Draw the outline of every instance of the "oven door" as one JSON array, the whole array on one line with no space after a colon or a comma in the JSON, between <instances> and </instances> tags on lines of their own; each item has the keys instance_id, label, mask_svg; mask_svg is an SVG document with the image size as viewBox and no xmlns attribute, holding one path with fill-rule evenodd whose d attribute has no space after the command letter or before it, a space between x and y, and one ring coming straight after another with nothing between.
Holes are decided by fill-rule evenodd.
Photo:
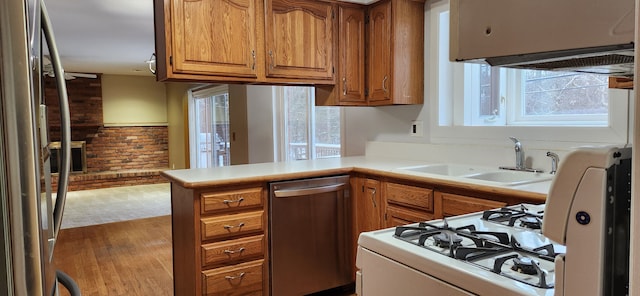
<instances>
[{"instance_id":1,"label":"oven door","mask_svg":"<svg viewBox=\"0 0 640 296\"><path fill-rule=\"evenodd\" d=\"M410 296L438 295L458 296L461 295L475 295L412 268L389 259L362 247L358 247L357 256L359 272L358 278L356 283L359 296L397 295Z\"/></svg>"}]
</instances>

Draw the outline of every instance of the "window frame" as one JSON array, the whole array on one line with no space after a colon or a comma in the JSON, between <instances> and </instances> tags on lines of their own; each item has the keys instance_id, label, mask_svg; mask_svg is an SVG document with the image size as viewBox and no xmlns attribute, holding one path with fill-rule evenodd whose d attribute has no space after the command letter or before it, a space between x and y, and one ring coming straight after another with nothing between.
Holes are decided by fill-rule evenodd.
<instances>
[{"instance_id":1,"label":"window frame","mask_svg":"<svg viewBox=\"0 0 640 296\"><path fill-rule=\"evenodd\" d=\"M425 51L427 55L428 65L439 65L435 67L427 67L426 79L431 79L431 86L427 90L427 97L431 97L430 104L430 138L432 143L495 144L508 141L507 137L515 136L524 141L535 142L542 147L570 147L577 145L596 144L627 144L629 140L629 118L630 92L626 90L610 89L610 113L608 125L603 127L585 126L540 126L544 123L538 121L537 125L519 126L464 126L464 108L469 108L463 105L464 92L459 89L454 88L452 82L456 79L464 79L463 63L455 63L450 68L448 60L438 58L441 51L448 55L448 36L442 36L438 34L442 21L439 14L449 10L449 0L428 3L427 16L425 24ZM444 114L443 118L440 117L440 106L452 115ZM507 108L515 108L507 101ZM514 116L512 111L508 116Z\"/></svg>"},{"instance_id":2,"label":"window frame","mask_svg":"<svg viewBox=\"0 0 640 296\"><path fill-rule=\"evenodd\" d=\"M285 124L287 120L287 107L284 101L284 86L273 86L273 96L275 99L274 118L276 118L274 132L275 132L276 142L274 140L276 161L288 161L286 148L288 142ZM315 135L315 108L319 107L315 105L315 91L313 87L310 87L308 91L309 92L308 113L308 118L309 120L306 125L308 138L307 145L308 159L316 159L316 150L311 148L315 146L316 142ZM340 109L340 155L343 156L345 151L345 118L344 109L340 107L335 107Z\"/></svg>"},{"instance_id":3,"label":"window frame","mask_svg":"<svg viewBox=\"0 0 640 296\"><path fill-rule=\"evenodd\" d=\"M198 153L197 135L195 135L197 122L199 117L196 113L195 98L209 98L221 95L229 96L229 92L228 85L212 86L205 86L188 90L188 131L189 153L189 158L190 168L198 168L197 157L193 157ZM215 165L212 167L219 167L214 159ZM215 139L211 140L215 142Z\"/></svg>"}]
</instances>

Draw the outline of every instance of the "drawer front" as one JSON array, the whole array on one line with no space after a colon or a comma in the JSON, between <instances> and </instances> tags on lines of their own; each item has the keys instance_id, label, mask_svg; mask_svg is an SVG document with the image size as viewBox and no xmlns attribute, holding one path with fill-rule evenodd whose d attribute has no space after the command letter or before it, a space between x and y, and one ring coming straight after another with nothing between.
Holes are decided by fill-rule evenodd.
<instances>
[{"instance_id":1,"label":"drawer front","mask_svg":"<svg viewBox=\"0 0 640 296\"><path fill-rule=\"evenodd\" d=\"M263 276L264 260L258 260L226 267L203 271L202 274L202 295L262 295L263 281Z\"/></svg>"},{"instance_id":2,"label":"drawer front","mask_svg":"<svg viewBox=\"0 0 640 296\"><path fill-rule=\"evenodd\" d=\"M227 264L231 262L235 262L242 261L246 259L253 259L262 257L264 253L264 235L250 237L237 239L202 245L202 266L221 264Z\"/></svg>"},{"instance_id":3,"label":"drawer front","mask_svg":"<svg viewBox=\"0 0 640 296\"><path fill-rule=\"evenodd\" d=\"M263 188L259 187L255 188L251 188L240 190L210 193L201 193L201 210L202 214L210 213L221 210L257 206L261 206L263 203Z\"/></svg>"},{"instance_id":4,"label":"drawer front","mask_svg":"<svg viewBox=\"0 0 640 296\"><path fill-rule=\"evenodd\" d=\"M429 211L433 211L433 191L432 189L417 187L394 183L386 183L386 197L388 202L394 202L400 204L419 207Z\"/></svg>"},{"instance_id":5,"label":"drawer front","mask_svg":"<svg viewBox=\"0 0 640 296\"><path fill-rule=\"evenodd\" d=\"M220 238L228 237L239 234L254 232L263 231L263 215L264 211L255 211L251 212L235 214L204 218L201 219L201 236L202 240L206 240Z\"/></svg>"},{"instance_id":6,"label":"drawer front","mask_svg":"<svg viewBox=\"0 0 640 296\"><path fill-rule=\"evenodd\" d=\"M442 212L445 217L452 216L460 215L470 213L483 211L503 207L507 205L507 203L503 202L482 199L459 195L454 194L442 193L442 205L443 209Z\"/></svg>"},{"instance_id":7,"label":"drawer front","mask_svg":"<svg viewBox=\"0 0 640 296\"><path fill-rule=\"evenodd\" d=\"M388 206L386 212L386 217L385 215L386 223L386 227L395 227L418 222L429 221L434 219L434 215L425 211L420 211L413 209L406 208L402 207Z\"/></svg>"}]
</instances>

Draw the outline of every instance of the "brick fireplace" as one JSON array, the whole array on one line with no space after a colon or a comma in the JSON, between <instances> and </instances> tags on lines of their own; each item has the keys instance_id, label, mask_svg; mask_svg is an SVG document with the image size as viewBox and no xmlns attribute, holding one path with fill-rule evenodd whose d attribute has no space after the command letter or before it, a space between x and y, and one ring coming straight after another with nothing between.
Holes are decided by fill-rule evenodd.
<instances>
[{"instance_id":1,"label":"brick fireplace","mask_svg":"<svg viewBox=\"0 0 640 296\"><path fill-rule=\"evenodd\" d=\"M107 127L103 126L102 113L102 95L101 80L99 76L97 79L79 78L67 81L71 119L71 139L76 143L83 143L85 147L84 164L86 168L80 172L75 172L70 175L69 191L135 185L162 183L167 181L158 174L163 170L168 169L168 128L164 126L129 126ZM56 142L60 140L60 123L57 90L53 79L46 77L45 82L45 97L50 125L50 142ZM57 184L57 175L53 175L53 183Z\"/></svg>"}]
</instances>

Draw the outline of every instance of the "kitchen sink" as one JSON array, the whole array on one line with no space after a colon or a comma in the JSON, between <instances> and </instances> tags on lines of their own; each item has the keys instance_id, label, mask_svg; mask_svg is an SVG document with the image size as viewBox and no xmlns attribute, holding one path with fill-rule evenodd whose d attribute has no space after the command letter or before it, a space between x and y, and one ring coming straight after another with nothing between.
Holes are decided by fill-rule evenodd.
<instances>
[{"instance_id":1,"label":"kitchen sink","mask_svg":"<svg viewBox=\"0 0 640 296\"><path fill-rule=\"evenodd\" d=\"M412 173L428 174L471 179L488 182L503 186L512 186L547 181L552 179L553 175L546 173L538 173L523 171L503 170L499 170L495 168L488 167L457 164L430 164L426 165L421 165L397 168L400 171L408 171Z\"/></svg>"},{"instance_id":2,"label":"kitchen sink","mask_svg":"<svg viewBox=\"0 0 640 296\"><path fill-rule=\"evenodd\" d=\"M487 172L491 168L468 166L470 165L448 164L430 164L428 165L423 165L407 167L399 168L399 170L405 170L414 172L432 174L450 176L460 176L472 174L477 174Z\"/></svg>"},{"instance_id":3,"label":"kitchen sink","mask_svg":"<svg viewBox=\"0 0 640 296\"><path fill-rule=\"evenodd\" d=\"M480 180L499 183L503 185L509 186L526 184L551 180L554 176L550 174L529 172L523 171L519 171L502 170L498 171L493 171L467 175L462 177L473 179Z\"/></svg>"}]
</instances>

